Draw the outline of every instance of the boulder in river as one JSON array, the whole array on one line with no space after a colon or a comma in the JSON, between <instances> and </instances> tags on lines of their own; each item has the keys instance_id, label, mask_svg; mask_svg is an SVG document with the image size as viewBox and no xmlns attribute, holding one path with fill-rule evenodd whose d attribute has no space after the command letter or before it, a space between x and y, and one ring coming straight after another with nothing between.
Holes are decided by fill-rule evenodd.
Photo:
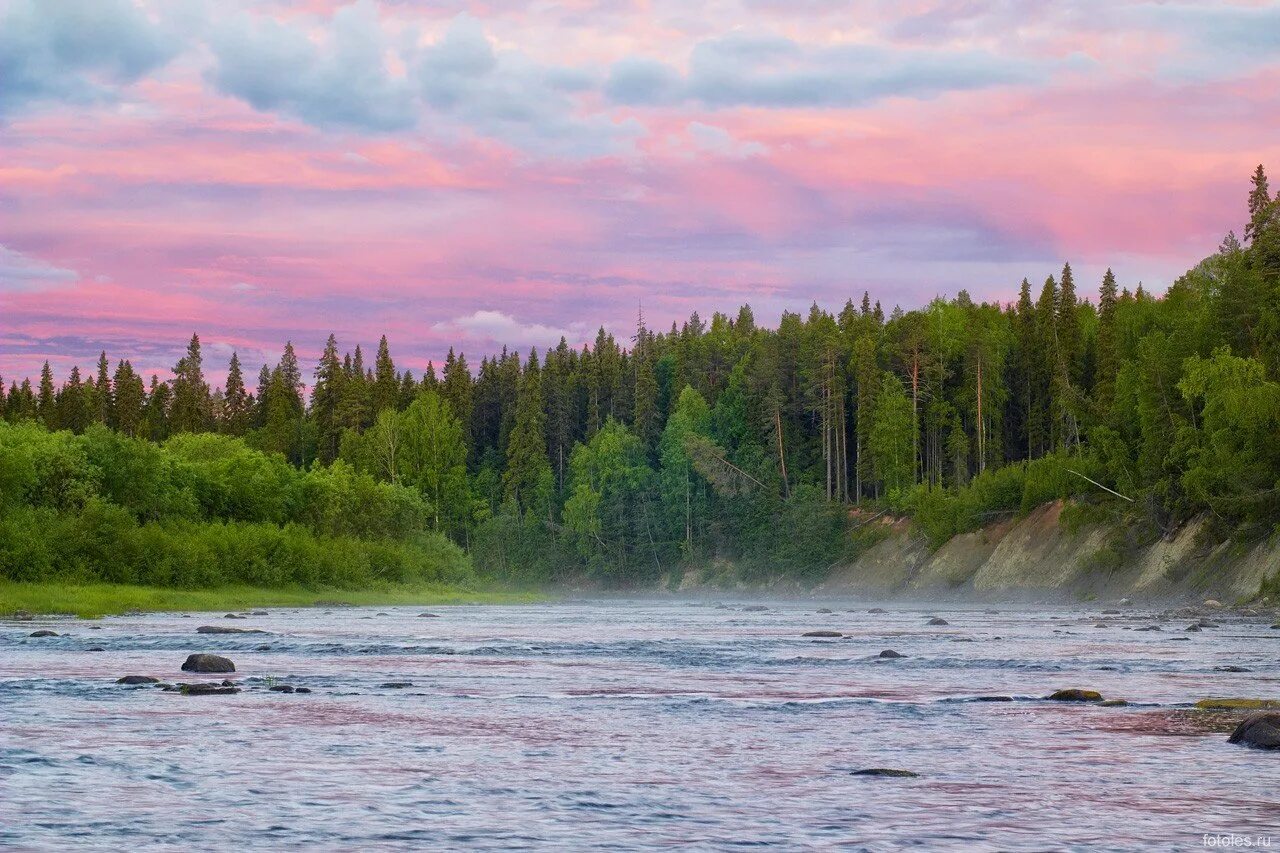
<instances>
[{"instance_id":1,"label":"boulder in river","mask_svg":"<svg viewBox=\"0 0 1280 853\"><path fill-rule=\"evenodd\" d=\"M195 633L202 634L258 634L267 633L259 629L238 628L226 626L216 626L204 625L197 628Z\"/></svg>"},{"instance_id":2,"label":"boulder in river","mask_svg":"<svg viewBox=\"0 0 1280 853\"><path fill-rule=\"evenodd\" d=\"M822 615L828 615L833 613L832 609L826 608L819 608L815 613Z\"/></svg>"},{"instance_id":3,"label":"boulder in river","mask_svg":"<svg viewBox=\"0 0 1280 853\"><path fill-rule=\"evenodd\" d=\"M870 614L883 614L887 612L882 608L876 607L868 610L867 612Z\"/></svg>"},{"instance_id":4,"label":"boulder in river","mask_svg":"<svg viewBox=\"0 0 1280 853\"><path fill-rule=\"evenodd\" d=\"M1212 609L1221 609L1224 605L1220 601L1213 599L1206 599L1203 603L1204 607Z\"/></svg>"},{"instance_id":5,"label":"boulder in river","mask_svg":"<svg viewBox=\"0 0 1280 853\"><path fill-rule=\"evenodd\" d=\"M1225 666L1220 666L1214 667L1214 671L1234 673L1245 673L1253 671L1248 668L1236 665L1227 665Z\"/></svg>"},{"instance_id":6,"label":"boulder in river","mask_svg":"<svg viewBox=\"0 0 1280 853\"><path fill-rule=\"evenodd\" d=\"M749 605L743 608L742 607L743 612L766 612L770 609L764 605Z\"/></svg>"},{"instance_id":7,"label":"boulder in river","mask_svg":"<svg viewBox=\"0 0 1280 853\"><path fill-rule=\"evenodd\" d=\"M151 684L156 684L160 683L158 678L141 675L128 675L117 679L116 684L132 685Z\"/></svg>"},{"instance_id":8,"label":"boulder in river","mask_svg":"<svg viewBox=\"0 0 1280 853\"><path fill-rule=\"evenodd\" d=\"M380 686L381 688L392 689L399 689L411 687L413 686L413 682L401 681L384 682Z\"/></svg>"},{"instance_id":9,"label":"boulder in river","mask_svg":"<svg viewBox=\"0 0 1280 853\"><path fill-rule=\"evenodd\" d=\"M298 687L293 691L298 694L308 694L312 692L311 688L303 687Z\"/></svg>"},{"instance_id":10,"label":"boulder in river","mask_svg":"<svg viewBox=\"0 0 1280 853\"><path fill-rule=\"evenodd\" d=\"M34 638L49 637L54 637L59 636L58 633L47 629L43 629L32 632L29 636Z\"/></svg>"},{"instance_id":11,"label":"boulder in river","mask_svg":"<svg viewBox=\"0 0 1280 853\"><path fill-rule=\"evenodd\" d=\"M418 614L418 618L440 618L440 615L435 613L429 612L423 612Z\"/></svg>"},{"instance_id":12,"label":"boulder in river","mask_svg":"<svg viewBox=\"0 0 1280 853\"><path fill-rule=\"evenodd\" d=\"M906 656L892 649L886 649L879 653L878 657L882 659L900 659L906 657Z\"/></svg>"},{"instance_id":13,"label":"boulder in river","mask_svg":"<svg viewBox=\"0 0 1280 853\"><path fill-rule=\"evenodd\" d=\"M865 768L850 773L855 776L896 778L918 778L920 774L908 770L889 768Z\"/></svg>"},{"instance_id":14,"label":"boulder in river","mask_svg":"<svg viewBox=\"0 0 1280 853\"><path fill-rule=\"evenodd\" d=\"M1050 700L1059 701L1084 702L1098 702L1103 700L1102 695L1096 691L1072 688L1074 689L1065 689L1057 691L1045 698Z\"/></svg>"},{"instance_id":15,"label":"boulder in river","mask_svg":"<svg viewBox=\"0 0 1280 853\"><path fill-rule=\"evenodd\" d=\"M826 638L839 638L843 636L841 632L825 630L817 630L807 632L802 635L803 637Z\"/></svg>"},{"instance_id":16,"label":"boulder in river","mask_svg":"<svg viewBox=\"0 0 1280 853\"><path fill-rule=\"evenodd\" d=\"M1105 699L1098 704L1102 707L1124 707L1129 704L1127 700L1116 698L1114 699Z\"/></svg>"},{"instance_id":17,"label":"boulder in river","mask_svg":"<svg viewBox=\"0 0 1280 853\"><path fill-rule=\"evenodd\" d=\"M181 667L182 671L208 673L223 673L236 671L233 662L227 658L211 654L190 654Z\"/></svg>"},{"instance_id":18,"label":"boulder in river","mask_svg":"<svg viewBox=\"0 0 1280 853\"><path fill-rule=\"evenodd\" d=\"M278 684L268 687L271 692L289 693L290 694L295 692L295 688L291 685L285 684Z\"/></svg>"},{"instance_id":19,"label":"boulder in river","mask_svg":"<svg viewBox=\"0 0 1280 853\"><path fill-rule=\"evenodd\" d=\"M231 613L224 614L224 618L229 619L234 619L238 620L248 618L242 615Z\"/></svg>"},{"instance_id":20,"label":"boulder in river","mask_svg":"<svg viewBox=\"0 0 1280 853\"><path fill-rule=\"evenodd\" d=\"M939 617L934 617L928 621L927 625L932 626L946 626L951 624L945 620Z\"/></svg>"},{"instance_id":21,"label":"boulder in river","mask_svg":"<svg viewBox=\"0 0 1280 853\"><path fill-rule=\"evenodd\" d=\"M1243 720L1228 739L1229 743L1264 749L1280 749L1280 712L1261 712L1250 715Z\"/></svg>"},{"instance_id":22,"label":"boulder in river","mask_svg":"<svg viewBox=\"0 0 1280 853\"><path fill-rule=\"evenodd\" d=\"M980 696L974 697L973 701L978 702L1012 702L1013 700L1012 696L1002 695L984 695Z\"/></svg>"}]
</instances>

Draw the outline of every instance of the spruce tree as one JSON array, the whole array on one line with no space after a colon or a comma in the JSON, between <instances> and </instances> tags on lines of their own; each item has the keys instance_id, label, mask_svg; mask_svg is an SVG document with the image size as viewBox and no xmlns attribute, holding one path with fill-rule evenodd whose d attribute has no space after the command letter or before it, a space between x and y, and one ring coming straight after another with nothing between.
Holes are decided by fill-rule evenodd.
<instances>
[{"instance_id":1,"label":"spruce tree","mask_svg":"<svg viewBox=\"0 0 1280 853\"><path fill-rule=\"evenodd\" d=\"M98 363L95 387L95 422L102 424L108 424L112 422L113 390L109 373L109 363L105 351L101 351Z\"/></svg>"},{"instance_id":2,"label":"spruce tree","mask_svg":"<svg viewBox=\"0 0 1280 853\"><path fill-rule=\"evenodd\" d=\"M331 333L328 338L324 349L314 373L315 381L312 391L310 413L315 424L317 441L317 455L322 464L329 464L337 459L342 427L338 416L345 378L339 357L336 337Z\"/></svg>"},{"instance_id":3,"label":"spruce tree","mask_svg":"<svg viewBox=\"0 0 1280 853\"><path fill-rule=\"evenodd\" d=\"M142 378L133 369L129 360L119 360L113 379L114 397L110 427L131 437L140 435L143 426L146 395Z\"/></svg>"},{"instance_id":4,"label":"spruce tree","mask_svg":"<svg viewBox=\"0 0 1280 853\"><path fill-rule=\"evenodd\" d=\"M170 428L173 433L202 432L209 429L211 418L210 389L203 376L201 347L198 335L192 335L186 354L173 369L172 398L170 413Z\"/></svg>"},{"instance_id":5,"label":"spruce tree","mask_svg":"<svg viewBox=\"0 0 1280 853\"><path fill-rule=\"evenodd\" d=\"M46 360L43 364L41 371L39 390L37 398L37 413L39 418L48 429L57 429L58 414L56 407L56 395L53 376L49 362Z\"/></svg>"},{"instance_id":6,"label":"spruce tree","mask_svg":"<svg viewBox=\"0 0 1280 853\"><path fill-rule=\"evenodd\" d=\"M504 499L513 502L522 515L531 513L549 518L552 483L552 473L547 454L546 431L542 379L536 349L531 352L521 383L512 427L508 439L506 451L506 464L503 474Z\"/></svg>"},{"instance_id":7,"label":"spruce tree","mask_svg":"<svg viewBox=\"0 0 1280 853\"><path fill-rule=\"evenodd\" d=\"M394 363L391 357L386 336L384 334L380 339L375 364L374 381L371 396L371 409L374 417L387 408L398 409L399 395L399 383Z\"/></svg>"},{"instance_id":8,"label":"spruce tree","mask_svg":"<svg viewBox=\"0 0 1280 853\"><path fill-rule=\"evenodd\" d=\"M1108 267L1100 288L1097 342L1097 365L1095 374L1094 397L1097 406L1104 415L1110 410L1114 393L1115 377L1119 367L1117 360L1115 334L1116 309L1118 301L1116 280L1112 270Z\"/></svg>"},{"instance_id":9,"label":"spruce tree","mask_svg":"<svg viewBox=\"0 0 1280 853\"><path fill-rule=\"evenodd\" d=\"M222 431L232 436L244 436L251 422L250 398L245 388L241 364L237 352L233 351L229 366L223 397L223 410Z\"/></svg>"}]
</instances>

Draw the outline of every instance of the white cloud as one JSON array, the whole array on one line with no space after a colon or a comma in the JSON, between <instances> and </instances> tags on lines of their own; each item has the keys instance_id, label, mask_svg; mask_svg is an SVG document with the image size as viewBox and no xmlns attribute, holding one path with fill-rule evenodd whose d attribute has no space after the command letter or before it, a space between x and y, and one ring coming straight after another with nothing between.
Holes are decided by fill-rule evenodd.
<instances>
[{"instance_id":1,"label":"white cloud","mask_svg":"<svg viewBox=\"0 0 1280 853\"><path fill-rule=\"evenodd\" d=\"M79 274L73 270L59 267L21 253L0 244L0 293L35 292L80 279Z\"/></svg>"},{"instance_id":2,"label":"white cloud","mask_svg":"<svg viewBox=\"0 0 1280 853\"><path fill-rule=\"evenodd\" d=\"M473 313L433 325L433 330L443 334L475 341L523 348L536 345L540 350L555 346L562 336L572 342L583 337L585 326L580 323L572 323L566 328L558 328L538 323L522 323L510 314L491 310L478 310Z\"/></svg>"}]
</instances>

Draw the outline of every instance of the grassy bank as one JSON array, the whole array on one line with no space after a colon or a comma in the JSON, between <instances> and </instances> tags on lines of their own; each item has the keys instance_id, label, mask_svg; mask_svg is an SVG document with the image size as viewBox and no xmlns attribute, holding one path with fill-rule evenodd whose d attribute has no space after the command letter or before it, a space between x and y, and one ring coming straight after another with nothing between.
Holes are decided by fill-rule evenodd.
<instances>
[{"instance_id":1,"label":"grassy bank","mask_svg":"<svg viewBox=\"0 0 1280 853\"><path fill-rule=\"evenodd\" d=\"M72 614L86 619L132 611L232 611L258 607L300 607L335 604L377 606L422 606L456 604L506 604L532 602L542 597L534 593L492 590L478 590L448 585L400 586L359 590L291 587L267 588L248 586L228 586L205 589L183 589L133 585L34 583L0 581L0 616L23 610L36 614Z\"/></svg>"}]
</instances>

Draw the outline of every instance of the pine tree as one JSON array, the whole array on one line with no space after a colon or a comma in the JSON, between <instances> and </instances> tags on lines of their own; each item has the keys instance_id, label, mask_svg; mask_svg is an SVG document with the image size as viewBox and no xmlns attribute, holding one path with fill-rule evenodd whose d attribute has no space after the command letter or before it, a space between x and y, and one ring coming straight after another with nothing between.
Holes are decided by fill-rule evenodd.
<instances>
[{"instance_id":1,"label":"pine tree","mask_svg":"<svg viewBox=\"0 0 1280 853\"><path fill-rule=\"evenodd\" d=\"M473 411L473 397L472 378L467 367L465 353L455 357L454 350L450 348L446 360L440 389L444 400L449 406L454 416L463 425L464 435L468 448L472 447L471 440L470 427Z\"/></svg>"}]
</instances>

